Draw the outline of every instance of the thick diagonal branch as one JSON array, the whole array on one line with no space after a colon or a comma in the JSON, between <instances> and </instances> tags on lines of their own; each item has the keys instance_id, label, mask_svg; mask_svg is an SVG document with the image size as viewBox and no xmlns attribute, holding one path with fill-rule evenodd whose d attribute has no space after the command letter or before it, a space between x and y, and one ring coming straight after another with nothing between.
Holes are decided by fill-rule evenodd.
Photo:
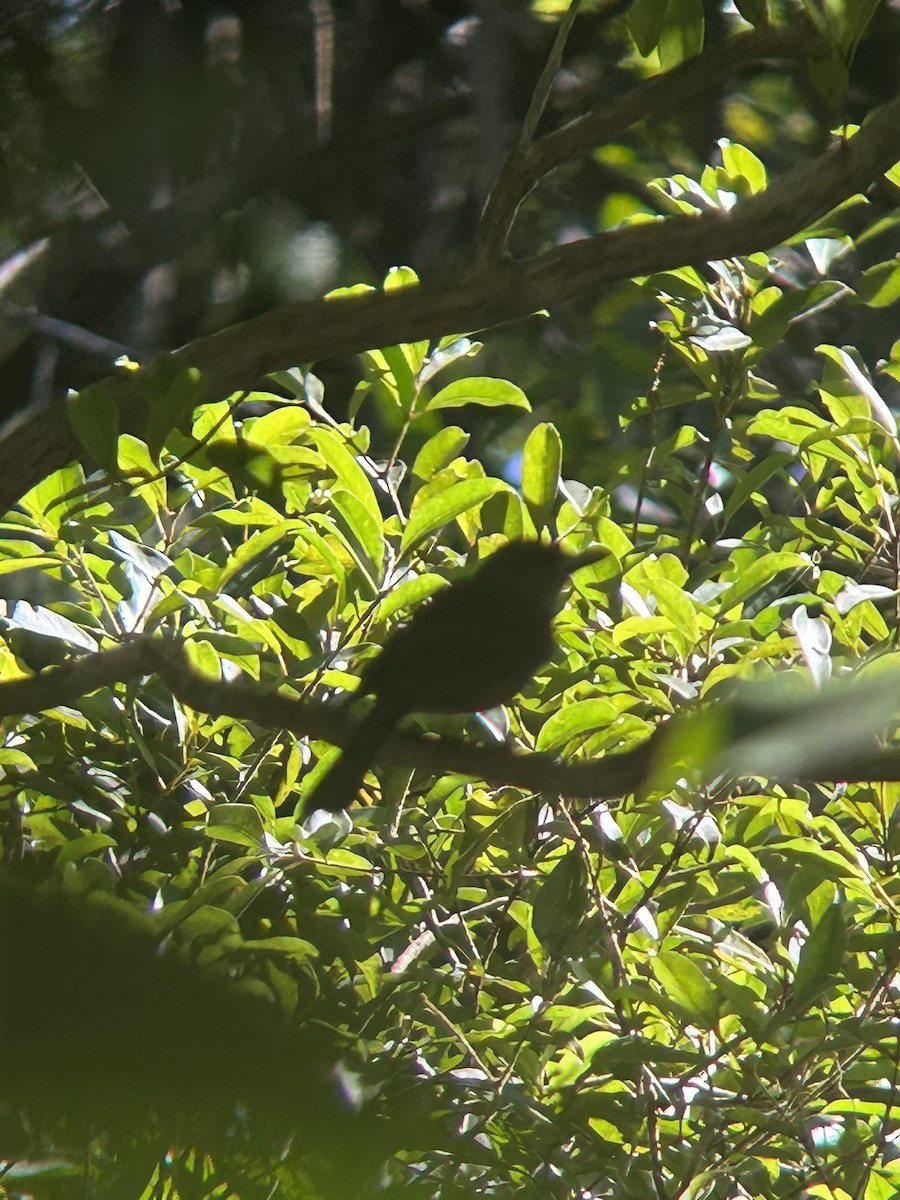
<instances>
[{"instance_id":1,"label":"thick diagonal branch","mask_svg":"<svg viewBox=\"0 0 900 1200\"><path fill-rule=\"evenodd\" d=\"M170 356L181 365L197 367L206 376L210 398L219 398L251 384L271 370L372 348L486 328L526 317L539 310L634 276L767 249L795 234L851 196L863 190L900 159L900 97L876 111L856 135L774 181L765 192L740 201L729 211L713 210L624 227L523 260L471 267L461 275L387 293L373 292L345 298L300 303L272 311L189 344ZM25 413L0 436L0 453L6 467L0 479L0 511L6 511L28 488L81 453L62 403L34 413ZM117 376L114 390L126 428L139 429L144 372Z\"/></svg>"}]
</instances>

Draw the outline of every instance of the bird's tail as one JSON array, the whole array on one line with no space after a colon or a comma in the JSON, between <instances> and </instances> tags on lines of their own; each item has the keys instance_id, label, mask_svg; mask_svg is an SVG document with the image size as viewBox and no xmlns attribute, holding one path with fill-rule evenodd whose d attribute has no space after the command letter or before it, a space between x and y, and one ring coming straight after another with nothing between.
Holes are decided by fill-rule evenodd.
<instances>
[{"instance_id":1,"label":"bird's tail","mask_svg":"<svg viewBox=\"0 0 900 1200\"><path fill-rule=\"evenodd\" d=\"M304 803L304 816L316 810L336 812L349 808L357 796L365 775L375 758L382 743L396 724L398 717L395 711L379 699L359 724L337 761L318 783Z\"/></svg>"}]
</instances>

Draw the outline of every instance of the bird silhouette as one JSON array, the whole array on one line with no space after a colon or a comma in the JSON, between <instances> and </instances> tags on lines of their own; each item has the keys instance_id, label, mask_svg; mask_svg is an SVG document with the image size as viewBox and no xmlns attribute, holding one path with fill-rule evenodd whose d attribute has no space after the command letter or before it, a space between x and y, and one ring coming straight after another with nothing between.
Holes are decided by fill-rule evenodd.
<instances>
[{"instance_id":1,"label":"bird silhouette","mask_svg":"<svg viewBox=\"0 0 900 1200\"><path fill-rule=\"evenodd\" d=\"M567 554L558 544L516 540L496 551L470 575L459 579L417 610L411 621L390 634L380 654L365 667L356 696L373 695L376 701L353 732L339 759L318 783L304 804L304 816L316 810L338 812L351 806L383 741L402 718L411 713L469 713L489 709L510 700L551 656L554 646L552 624L562 587L571 573L604 557L606 551L599 547L577 555Z\"/></svg>"}]
</instances>

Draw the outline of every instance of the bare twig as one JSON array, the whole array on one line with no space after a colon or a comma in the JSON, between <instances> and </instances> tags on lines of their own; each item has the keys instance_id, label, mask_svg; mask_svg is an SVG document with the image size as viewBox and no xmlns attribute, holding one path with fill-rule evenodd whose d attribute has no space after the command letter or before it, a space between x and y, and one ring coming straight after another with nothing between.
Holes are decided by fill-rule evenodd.
<instances>
[{"instance_id":1,"label":"bare twig","mask_svg":"<svg viewBox=\"0 0 900 1200\"><path fill-rule=\"evenodd\" d=\"M129 347L66 321L39 312L30 308L24 308L0 301L0 316L7 320L19 323L34 331L60 342L71 345L87 353L113 360L127 354L133 354Z\"/></svg>"}]
</instances>

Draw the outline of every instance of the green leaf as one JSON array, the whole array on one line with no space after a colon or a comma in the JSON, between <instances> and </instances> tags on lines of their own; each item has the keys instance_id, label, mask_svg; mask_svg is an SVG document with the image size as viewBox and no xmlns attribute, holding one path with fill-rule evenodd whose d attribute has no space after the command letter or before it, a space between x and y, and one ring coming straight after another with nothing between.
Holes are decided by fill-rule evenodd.
<instances>
[{"instance_id":1,"label":"green leaf","mask_svg":"<svg viewBox=\"0 0 900 1200\"><path fill-rule=\"evenodd\" d=\"M849 72L847 62L842 53L833 53L824 58L817 59L807 64L806 69L809 80L825 113L837 118L843 110L849 82Z\"/></svg>"},{"instance_id":2,"label":"green leaf","mask_svg":"<svg viewBox=\"0 0 900 1200\"><path fill-rule=\"evenodd\" d=\"M181 367L172 359L162 359L150 368L143 390L147 399L148 413L145 428L145 437L150 453L154 459L158 457L168 435L185 421L194 408L205 402L207 389L199 369ZM163 372L163 363L172 369Z\"/></svg>"},{"instance_id":3,"label":"green leaf","mask_svg":"<svg viewBox=\"0 0 900 1200\"><path fill-rule=\"evenodd\" d=\"M283 935L257 939L245 939L237 949L241 952L252 952L290 957L301 963L318 956L318 951L313 944L303 939Z\"/></svg>"},{"instance_id":4,"label":"green leaf","mask_svg":"<svg viewBox=\"0 0 900 1200\"><path fill-rule=\"evenodd\" d=\"M841 904L835 902L827 908L802 947L793 983L793 1001L799 1007L804 1007L819 996L827 986L833 976L840 974L842 970L847 934L846 918Z\"/></svg>"},{"instance_id":5,"label":"green leaf","mask_svg":"<svg viewBox=\"0 0 900 1200\"><path fill-rule=\"evenodd\" d=\"M389 268L383 283L383 291L390 292L419 285L419 277L413 269L407 266L398 266Z\"/></svg>"},{"instance_id":6,"label":"green leaf","mask_svg":"<svg viewBox=\"0 0 900 1200\"><path fill-rule=\"evenodd\" d=\"M670 70L683 62L700 54L703 47L705 22L702 0L668 0L666 11L666 20L658 41L659 62L662 70Z\"/></svg>"},{"instance_id":7,"label":"green leaf","mask_svg":"<svg viewBox=\"0 0 900 1200\"><path fill-rule=\"evenodd\" d=\"M891 260L879 263L863 272L854 289L859 302L874 308L888 307L900 300L900 255Z\"/></svg>"},{"instance_id":8,"label":"green leaf","mask_svg":"<svg viewBox=\"0 0 900 1200\"><path fill-rule=\"evenodd\" d=\"M489 407L506 406L518 408L530 411L530 403L521 388L506 380L487 377L471 377L453 382L439 392L427 402L423 411L431 411L444 408L459 407L471 404Z\"/></svg>"},{"instance_id":9,"label":"green leaf","mask_svg":"<svg viewBox=\"0 0 900 1200\"><path fill-rule=\"evenodd\" d=\"M255 525L270 526L283 523L284 517L276 508L255 496L245 496L234 507L220 508L212 512L205 513L192 522L192 528L199 529L209 528L217 529L220 524L246 527Z\"/></svg>"},{"instance_id":10,"label":"green leaf","mask_svg":"<svg viewBox=\"0 0 900 1200\"><path fill-rule=\"evenodd\" d=\"M807 556L789 551L778 551L764 555L739 572L738 577L717 599L717 606L720 612L724 614L737 605L752 597L779 575L787 571L807 571L811 564Z\"/></svg>"},{"instance_id":11,"label":"green leaf","mask_svg":"<svg viewBox=\"0 0 900 1200\"><path fill-rule=\"evenodd\" d=\"M767 185L767 175L765 167L761 160L747 148L741 145L724 139L720 144L723 166L738 195L747 196L764 191Z\"/></svg>"},{"instance_id":12,"label":"green leaf","mask_svg":"<svg viewBox=\"0 0 900 1200\"><path fill-rule=\"evenodd\" d=\"M561 953L583 919L585 902L586 871L580 848L573 848L567 852L541 880L533 905L532 927L539 940L553 953Z\"/></svg>"},{"instance_id":13,"label":"green leaf","mask_svg":"<svg viewBox=\"0 0 900 1200\"><path fill-rule=\"evenodd\" d=\"M411 579L406 579L391 589L387 596L380 603L376 611L375 618L379 622L387 620L405 608L413 609L424 600L448 585L438 573L426 573Z\"/></svg>"},{"instance_id":14,"label":"green leaf","mask_svg":"<svg viewBox=\"0 0 900 1200\"><path fill-rule=\"evenodd\" d=\"M184 651L190 664L197 673L207 679L218 681L221 677L221 662L219 656L210 642L204 639L188 639L183 644Z\"/></svg>"},{"instance_id":15,"label":"green leaf","mask_svg":"<svg viewBox=\"0 0 900 1200\"><path fill-rule=\"evenodd\" d=\"M628 13L628 29L640 53L645 57L649 56L656 46L666 18L667 0L633 0Z\"/></svg>"},{"instance_id":16,"label":"green leaf","mask_svg":"<svg viewBox=\"0 0 900 1200\"><path fill-rule=\"evenodd\" d=\"M650 960L650 967L667 996L681 1008L692 1023L703 1029L714 1029L720 1018L720 1005L716 989L697 964L689 956L673 951L663 950Z\"/></svg>"},{"instance_id":17,"label":"green leaf","mask_svg":"<svg viewBox=\"0 0 900 1200\"><path fill-rule=\"evenodd\" d=\"M132 480L132 486L136 489L140 487L140 494L148 503L155 504L157 508L166 504L166 481L150 456L147 445L142 441L128 434L121 434L118 444L118 471L124 478Z\"/></svg>"},{"instance_id":18,"label":"green leaf","mask_svg":"<svg viewBox=\"0 0 900 1200\"><path fill-rule=\"evenodd\" d=\"M77 862L100 851L116 845L116 839L110 835L105 833L96 832L94 833L84 834L69 842L60 849L57 856L57 860L60 864Z\"/></svg>"},{"instance_id":19,"label":"green leaf","mask_svg":"<svg viewBox=\"0 0 900 1200\"><path fill-rule=\"evenodd\" d=\"M9 558L5 544L0 543L0 575L30 569L45 567L59 567L63 560L58 556L51 556L35 552L37 547L30 547L33 553L26 555L20 555L18 547Z\"/></svg>"},{"instance_id":20,"label":"green leaf","mask_svg":"<svg viewBox=\"0 0 900 1200\"><path fill-rule=\"evenodd\" d=\"M788 405L776 411L763 411L751 419L747 432L753 436L763 436L787 442L799 446L813 431L829 430L833 427L823 417L809 409Z\"/></svg>"},{"instance_id":21,"label":"green leaf","mask_svg":"<svg viewBox=\"0 0 900 1200\"><path fill-rule=\"evenodd\" d=\"M259 490L268 495L280 487L282 480L282 466L273 454L264 447L256 446L243 438L232 441L223 439L215 441L207 448L206 455L211 464L220 469L234 481L251 490Z\"/></svg>"},{"instance_id":22,"label":"green leaf","mask_svg":"<svg viewBox=\"0 0 900 1200\"><path fill-rule=\"evenodd\" d=\"M694 650L701 636L697 610L691 597L671 580L664 578L651 578L649 585L656 599L658 615L667 618L672 624L672 636L678 647L680 654L685 658Z\"/></svg>"},{"instance_id":23,"label":"green leaf","mask_svg":"<svg viewBox=\"0 0 900 1200\"><path fill-rule=\"evenodd\" d=\"M556 1091L572 1087L591 1070L593 1060L606 1044L615 1040L615 1035L605 1030L598 1030L587 1034L572 1047L564 1050L558 1059L547 1065L547 1081L550 1088Z\"/></svg>"},{"instance_id":24,"label":"green leaf","mask_svg":"<svg viewBox=\"0 0 900 1200\"><path fill-rule=\"evenodd\" d=\"M211 946L218 943L220 949L227 944L240 945L240 927L234 915L220 907L207 904L194 908L179 925L179 935L186 942L201 942Z\"/></svg>"},{"instance_id":25,"label":"green leaf","mask_svg":"<svg viewBox=\"0 0 900 1200\"><path fill-rule=\"evenodd\" d=\"M381 512L370 479L360 465L356 457L347 447L345 441L332 431L315 425L310 435L329 467L333 471L338 482L354 495L375 522L381 525Z\"/></svg>"},{"instance_id":26,"label":"green leaf","mask_svg":"<svg viewBox=\"0 0 900 1200\"><path fill-rule=\"evenodd\" d=\"M748 327L758 350L767 350L779 342L790 325L798 323L852 295L847 285L839 281L826 279L818 282L811 287L799 288L781 292L772 300L766 295L774 289L765 289L764 293L757 293L753 306L753 314Z\"/></svg>"},{"instance_id":27,"label":"green leaf","mask_svg":"<svg viewBox=\"0 0 900 1200\"><path fill-rule=\"evenodd\" d=\"M298 529L302 528L302 523L298 521L284 521L277 525L256 531L229 557L218 578L216 585L218 590L224 590L227 586L245 567L278 543L288 538L296 537Z\"/></svg>"},{"instance_id":28,"label":"green leaf","mask_svg":"<svg viewBox=\"0 0 900 1200\"><path fill-rule=\"evenodd\" d=\"M459 456L470 439L470 435L457 426L450 426L441 430L427 441L417 455L412 468L413 476L427 482Z\"/></svg>"},{"instance_id":29,"label":"green leaf","mask_svg":"<svg viewBox=\"0 0 900 1200\"><path fill-rule=\"evenodd\" d=\"M845 0L843 13L845 21L844 37L848 55L852 56L855 52L861 39L864 36L880 7L880 0L855 0L851 2Z\"/></svg>"},{"instance_id":30,"label":"green leaf","mask_svg":"<svg viewBox=\"0 0 900 1200\"><path fill-rule=\"evenodd\" d=\"M385 553L385 546L381 519L374 516L368 507L361 502L358 497L340 487L332 493L332 499L337 513L343 518L340 522L346 543L369 580L372 591L377 594Z\"/></svg>"},{"instance_id":31,"label":"green leaf","mask_svg":"<svg viewBox=\"0 0 900 1200\"><path fill-rule=\"evenodd\" d=\"M217 803L211 811L205 832L207 837L256 850L260 848L265 831L261 815L255 805L236 803Z\"/></svg>"},{"instance_id":32,"label":"green leaf","mask_svg":"<svg viewBox=\"0 0 900 1200\"><path fill-rule=\"evenodd\" d=\"M310 414L304 407L293 405L284 405L245 424L244 429L248 441L255 445L272 449L285 446L294 446L298 442L308 438L312 425Z\"/></svg>"},{"instance_id":33,"label":"green leaf","mask_svg":"<svg viewBox=\"0 0 900 1200\"><path fill-rule=\"evenodd\" d=\"M562 457L562 442L558 431L554 425L542 422L532 430L526 441L523 453L522 474L522 492L536 529L548 527L553 512L559 486Z\"/></svg>"},{"instance_id":34,"label":"green leaf","mask_svg":"<svg viewBox=\"0 0 900 1200\"><path fill-rule=\"evenodd\" d=\"M783 471L796 461L795 455L782 451L771 451L748 472L739 476L725 506L722 523L726 526L743 505L757 493L769 479Z\"/></svg>"},{"instance_id":35,"label":"green leaf","mask_svg":"<svg viewBox=\"0 0 900 1200\"><path fill-rule=\"evenodd\" d=\"M879 0L812 0L803 0L803 5L807 14L838 53L836 57L846 64L850 62L860 39L863 35L879 5Z\"/></svg>"},{"instance_id":36,"label":"green leaf","mask_svg":"<svg viewBox=\"0 0 900 1200\"><path fill-rule=\"evenodd\" d=\"M339 301L359 296L367 295L377 290L371 285L360 283L348 286L340 287L333 289L324 296L325 300L334 300Z\"/></svg>"},{"instance_id":37,"label":"green leaf","mask_svg":"<svg viewBox=\"0 0 900 1200\"><path fill-rule=\"evenodd\" d=\"M418 496L413 504L409 522L403 533L400 549L400 555L408 554L432 534L443 528L452 520L463 514L479 507L490 497L511 488L500 480L480 478L458 482L418 504Z\"/></svg>"},{"instance_id":38,"label":"green leaf","mask_svg":"<svg viewBox=\"0 0 900 1200\"><path fill-rule=\"evenodd\" d=\"M418 355L413 359L413 347L405 345L397 345L385 347L367 352L364 357L370 364L370 373L379 385L399 407L404 416L411 412L416 398L417 388L416 374L418 367Z\"/></svg>"},{"instance_id":39,"label":"green leaf","mask_svg":"<svg viewBox=\"0 0 900 1200\"><path fill-rule=\"evenodd\" d=\"M117 474L120 421L118 405L114 396L114 384L112 379L104 379L87 387L70 398L68 402L69 419L79 439L98 466L108 474Z\"/></svg>"},{"instance_id":40,"label":"green leaf","mask_svg":"<svg viewBox=\"0 0 900 1200\"><path fill-rule=\"evenodd\" d=\"M73 463L63 469L51 473L21 498L20 507L34 519L42 530L57 536L61 526L67 518L73 504L77 502L75 498L85 486L85 477L81 465Z\"/></svg>"},{"instance_id":41,"label":"green leaf","mask_svg":"<svg viewBox=\"0 0 900 1200\"><path fill-rule=\"evenodd\" d=\"M558 709L542 726L536 745L537 751L548 752L561 750L574 741L580 740L606 728L618 719L619 712L611 702L600 699L590 699L567 704Z\"/></svg>"},{"instance_id":42,"label":"green leaf","mask_svg":"<svg viewBox=\"0 0 900 1200\"><path fill-rule=\"evenodd\" d=\"M612 1038L603 1043L594 1056L594 1061L598 1066L602 1065L614 1070L625 1065L661 1064L687 1066L696 1061L696 1055L679 1047L669 1046L652 1039L634 1034Z\"/></svg>"}]
</instances>

